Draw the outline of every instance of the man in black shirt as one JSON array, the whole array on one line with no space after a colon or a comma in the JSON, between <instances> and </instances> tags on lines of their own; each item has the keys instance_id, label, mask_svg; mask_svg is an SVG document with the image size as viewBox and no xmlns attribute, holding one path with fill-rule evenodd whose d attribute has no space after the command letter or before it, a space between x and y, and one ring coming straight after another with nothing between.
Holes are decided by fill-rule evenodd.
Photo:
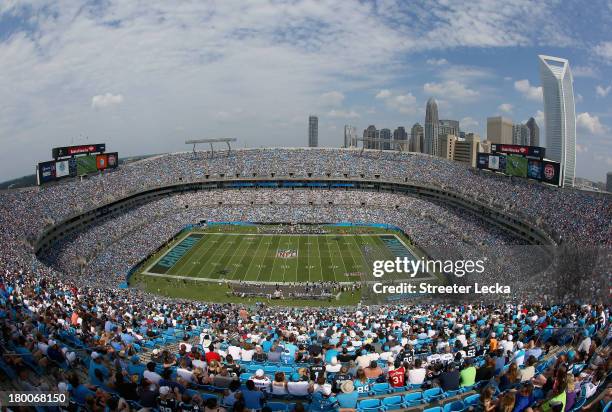
<instances>
[{"instance_id":1,"label":"man in black shirt","mask_svg":"<svg viewBox=\"0 0 612 412\"><path fill-rule=\"evenodd\" d=\"M454 391L459 389L460 381L460 373L453 362L449 362L446 366L445 370L440 374L438 378L441 388L445 391Z\"/></svg>"},{"instance_id":2,"label":"man in black shirt","mask_svg":"<svg viewBox=\"0 0 612 412\"><path fill-rule=\"evenodd\" d=\"M343 348L341 353L337 355L337 358L340 363L348 363L353 360L355 359L355 355L353 355L349 354L347 348Z\"/></svg>"},{"instance_id":3,"label":"man in black shirt","mask_svg":"<svg viewBox=\"0 0 612 412\"><path fill-rule=\"evenodd\" d=\"M310 379L313 381L317 381L317 378L325 373L325 368L321 362L321 359L317 357L318 358L314 358L314 363L310 368Z\"/></svg>"}]
</instances>

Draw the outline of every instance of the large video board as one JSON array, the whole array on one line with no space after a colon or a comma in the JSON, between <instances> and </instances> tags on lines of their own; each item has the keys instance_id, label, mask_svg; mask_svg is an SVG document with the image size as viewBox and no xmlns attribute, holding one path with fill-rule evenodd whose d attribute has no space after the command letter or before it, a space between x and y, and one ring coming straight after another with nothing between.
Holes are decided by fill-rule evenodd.
<instances>
[{"instance_id":1,"label":"large video board","mask_svg":"<svg viewBox=\"0 0 612 412\"><path fill-rule=\"evenodd\" d=\"M523 177L527 177L527 173L528 159L524 157L515 155L506 155L506 166L505 173L511 176Z\"/></svg>"},{"instance_id":2,"label":"large video board","mask_svg":"<svg viewBox=\"0 0 612 412\"><path fill-rule=\"evenodd\" d=\"M109 169L114 169L118 167L119 161L119 157L117 152L105 153L105 144L74 146L55 148L52 150L55 160L42 162L37 165L36 170L37 181L38 185L69 177L81 176Z\"/></svg>"}]
</instances>

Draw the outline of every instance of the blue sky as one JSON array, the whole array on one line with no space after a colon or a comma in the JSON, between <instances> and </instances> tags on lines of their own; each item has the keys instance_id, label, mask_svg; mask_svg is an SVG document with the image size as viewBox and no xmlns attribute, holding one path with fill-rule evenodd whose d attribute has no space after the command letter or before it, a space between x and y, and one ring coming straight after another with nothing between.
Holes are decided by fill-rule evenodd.
<instances>
[{"instance_id":1,"label":"blue sky","mask_svg":"<svg viewBox=\"0 0 612 412\"><path fill-rule=\"evenodd\" d=\"M423 124L425 101L432 95L439 101L440 118L460 119L462 129L485 135L486 117L501 114L521 123L533 115L542 128L543 118L537 55L542 53L568 58L574 74L578 131L577 176L603 181L612 164L612 1L576 1L476 0L467 2L444 0L416 2L400 1L226 0L182 2L110 0L81 2L70 0L0 1L0 143L0 180L31 173L36 162L49 159L51 147L86 142L106 142L108 149L129 155L185 150L185 139L215 137L237 137L241 146L304 146L307 141L307 116L312 113L319 114L320 145L341 146L344 123L356 126L360 132L370 124L391 129L401 125L408 129L417 121Z\"/></svg>"}]
</instances>

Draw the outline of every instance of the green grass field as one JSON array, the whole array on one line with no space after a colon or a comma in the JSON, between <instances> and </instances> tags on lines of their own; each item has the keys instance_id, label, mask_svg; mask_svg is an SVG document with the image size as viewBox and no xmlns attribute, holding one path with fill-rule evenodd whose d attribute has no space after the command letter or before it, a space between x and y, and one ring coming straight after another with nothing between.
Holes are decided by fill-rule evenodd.
<instances>
[{"instance_id":1,"label":"green grass field","mask_svg":"<svg viewBox=\"0 0 612 412\"><path fill-rule=\"evenodd\" d=\"M334 281L351 283L372 280L372 261L377 260L393 260L397 257L417 258L423 255L402 232L368 227L325 226L326 234L294 234L286 233L276 234L261 233L258 226L214 225L207 228L183 232L170 244L148 259L139 269L130 282L132 286L137 285L149 291L174 297L216 301L240 301L227 295L226 281L234 282L241 281L261 283L304 282ZM336 304L355 304L360 297L348 293L338 298ZM299 305L318 304L302 300L293 302Z\"/></svg>"},{"instance_id":2,"label":"green grass field","mask_svg":"<svg viewBox=\"0 0 612 412\"><path fill-rule=\"evenodd\" d=\"M361 280L362 275L371 272L370 259L393 259L397 256L413 256L407 244L395 233L381 231L377 233L284 234L233 233L221 232L191 232L180 237L173 247L147 267L146 274L174 277L196 278L210 280L221 280L262 282L315 282L326 281L349 282Z\"/></svg>"}]
</instances>

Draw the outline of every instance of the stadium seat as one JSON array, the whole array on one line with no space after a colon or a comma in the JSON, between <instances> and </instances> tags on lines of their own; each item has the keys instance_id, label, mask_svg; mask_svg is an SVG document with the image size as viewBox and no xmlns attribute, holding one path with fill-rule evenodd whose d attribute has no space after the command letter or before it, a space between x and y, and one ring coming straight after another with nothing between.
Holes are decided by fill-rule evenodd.
<instances>
[{"instance_id":1,"label":"stadium seat","mask_svg":"<svg viewBox=\"0 0 612 412\"><path fill-rule=\"evenodd\" d=\"M379 399L365 399L360 401L359 401L357 406L357 410L361 412L379 412L381 408L381 403Z\"/></svg>"},{"instance_id":2,"label":"stadium seat","mask_svg":"<svg viewBox=\"0 0 612 412\"><path fill-rule=\"evenodd\" d=\"M383 398L382 399L381 404L385 411L389 410L393 410L402 409L406 407L404 402L401 396L397 395L393 396L391 396Z\"/></svg>"},{"instance_id":3,"label":"stadium seat","mask_svg":"<svg viewBox=\"0 0 612 412\"><path fill-rule=\"evenodd\" d=\"M426 403L427 403L444 398L444 394L441 388L437 387L436 388L432 388L424 391L423 394L423 398Z\"/></svg>"},{"instance_id":4,"label":"stadium seat","mask_svg":"<svg viewBox=\"0 0 612 412\"><path fill-rule=\"evenodd\" d=\"M464 410L465 408L464 402L460 400L458 400L443 405L443 412L460 412Z\"/></svg>"},{"instance_id":5,"label":"stadium seat","mask_svg":"<svg viewBox=\"0 0 612 412\"><path fill-rule=\"evenodd\" d=\"M404 402L407 406L416 405L420 404L423 400L423 392L411 392L413 393L408 393L404 395L403 400Z\"/></svg>"},{"instance_id":6,"label":"stadium seat","mask_svg":"<svg viewBox=\"0 0 612 412\"><path fill-rule=\"evenodd\" d=\"M466 407L479 405L478 404L480 400L480 394L473 394L475 395L470 395L463 399L463 401Z\"/></svg>"},{"instance_id":7,"label":"stadium seat","mask_svg":"<svg viewBox=\"0 0 612 412\"><path fill-rule=\"evenodd\" d=\"M370 393L372 395L377 395L390 394L392 391L391 386L387 383L375 383L374 385L373 383Z\"/></svg>"},{"instance_id":8,"label":"stadium seat","mask_svg":"<svg viewBox=\"0 0 612 412\"><path fill-rule=\"evenodd\" d=\"M423 410L423 412L443 412L443 409L441 407L435 406L437 407L431 407Z\"/></svg>"}]
</instances>

